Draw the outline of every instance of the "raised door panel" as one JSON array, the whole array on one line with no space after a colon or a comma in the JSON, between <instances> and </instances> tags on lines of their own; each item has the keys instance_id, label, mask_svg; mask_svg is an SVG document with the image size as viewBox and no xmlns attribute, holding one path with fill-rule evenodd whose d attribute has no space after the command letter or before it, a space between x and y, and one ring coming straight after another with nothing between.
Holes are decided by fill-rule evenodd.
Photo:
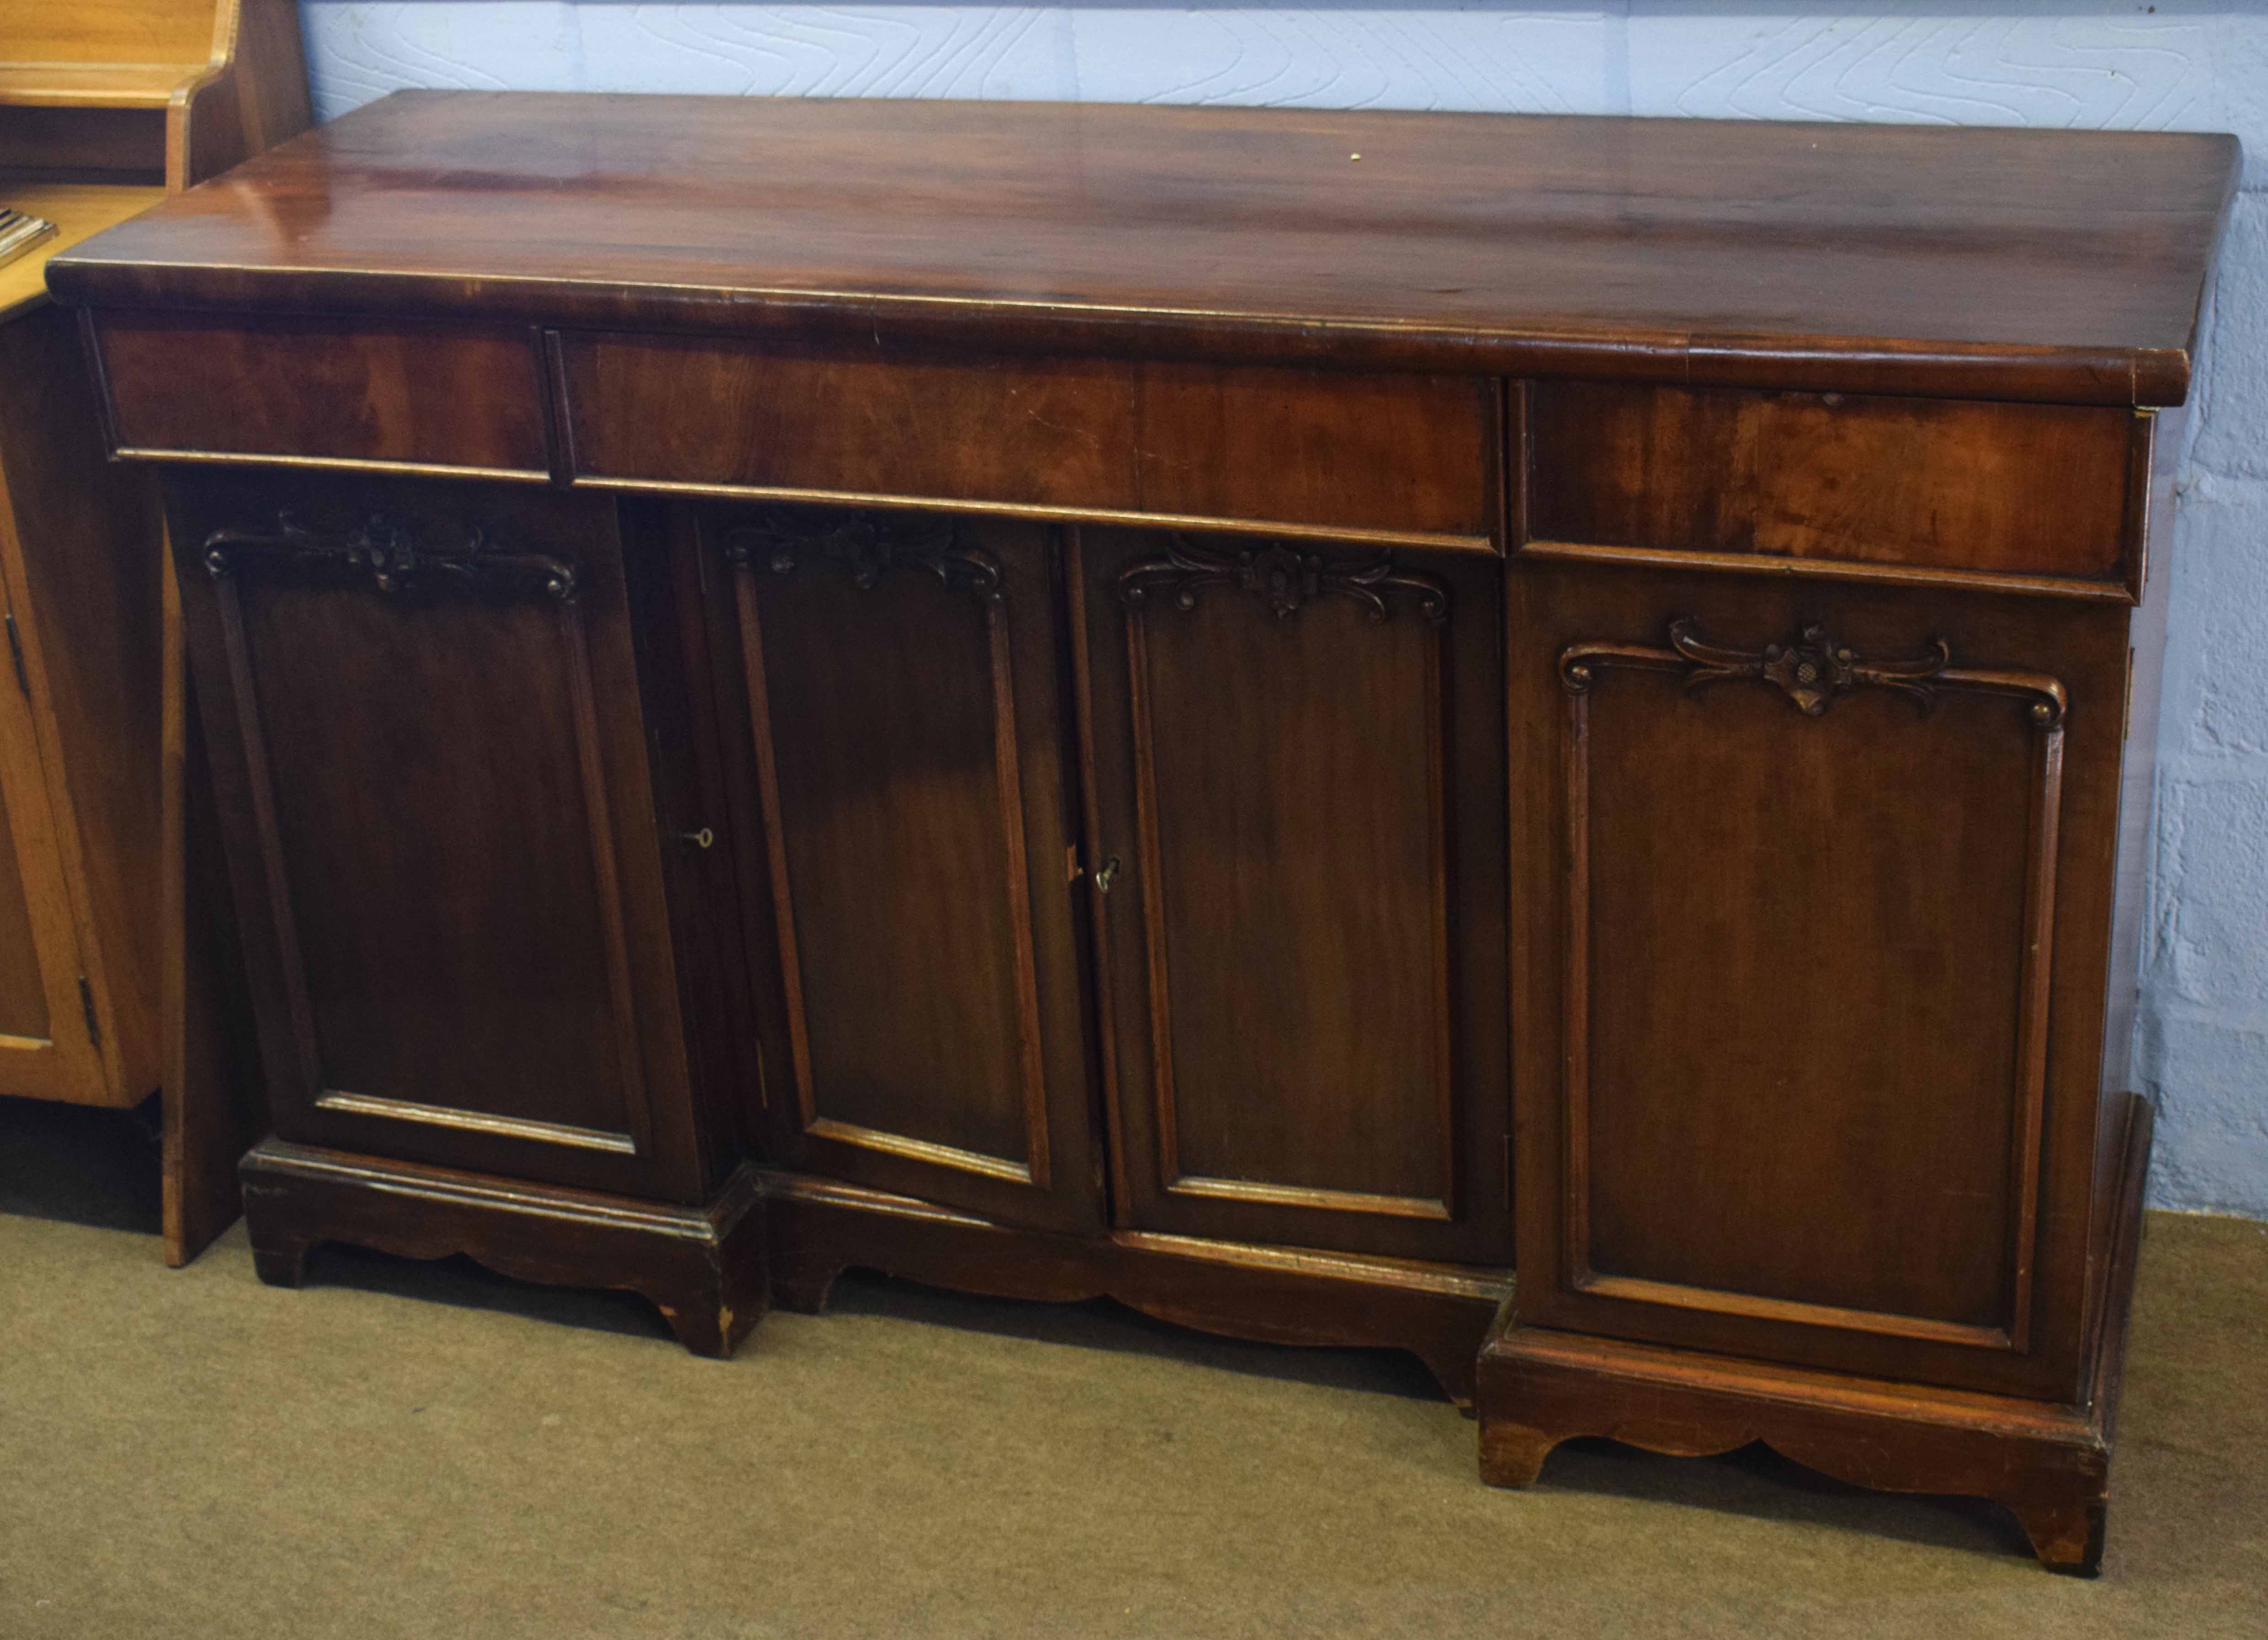
<instances>
[{"instance_id":1,"label":"raised door panel","mask_svg":"<svg viewBox=\"0 0 2268 1640\"><path fill-rule=\"evenodd\" d=\"M1100 1223L1098 1153L1091 1121L1071 895L1072 841L1064 785L1060 674L1049 536L1041 526L814 509L721 511L703 520L719 589L721 692L733 697L727 753L740 787L749 941L765 1054L761 1089L769 1149L789 1164L1032 1224L1086 1227Z\"/></svg>"},{"instance_id":2,"label":"raised door panel","mask_svg":"<svg viewBox=\"0 0 2268 1640\"><path fill-rule=\"evenodd\" d=\"M1554 938L1538 950L1531 988L1551 987L1557 1060L1535 1085L1550 1116L1522 1126L1528 1188L1553 1205L1549 1246L1522 1247L1522 1313L1540 1321L1987 1388L2051 1393L2077 1332L2042 1325L2069 1305L2085 1195L2067 1195L2090 1136L2100 1000L2058 1013L2057 977L2083 989L2087 950L2100 953L2102 894L2088 874L2108 837L2095 735L2119 732L2115 649L2050 640L2039 627L2087 628L2067 614L1756 591L1640 603L1613 577L1594 595L1538 585L1526 665L1548 672L1548 692L1523 679L1550 812L1524 883L1556 909ZM2075 781L2071 738L2088 732Z\"/></svg>"},{"instance_id":3,"label":"raised door panel","mask_svg":"<svg viewBox=\"0 0 2268 1640\"><path fill-rule=\"evenodd\" d=\"M113 1103L78 983L76 937L28 704L11 677L0 673L0 1094L88 1103Z\"/></svg>"},{"instance_id":4,"label":"raised door panel","mask_svg":"<svg viewBox=\"0 0 2268 1640\"><path fill-rule=\"evenodd\" d=\"M17 836L7 812L7 792L0 784L0 1048L12 1048L15 1043L44 1044L48 1041L50 1016L30 905L18 861Z\"/></svg>"},{"instance_id":5,"label":"raised door panel","mask_svg":"<svg viewBox=\"0 0 2268 1640\"><path fill-rule=\"evenodd\" d=\"M173 528L278 1133L297 1141L642 1193L693 1196L700 1190L617 537L611 504L376 484L342 487L230 481L176 487Z\"/></svg>"},{"instance_id":6,"label":"raised door panel","mask_svg":"<svg viewBox=\"0 0 2268 1640\"><path fill-rule=\"evenodd\" d=\"M11 665L0 673L0 1094L96 1104L121 1103L102 1061L92 990L85 989L63 836L39 737L27 672L17 652L21 555L8 473L0 466L0 607L6 610Z\"/></svg>"},{"instance_id":7,"label":"raised door panel","mask_svg":"<svg viewBox=\"0 0 2268 1640\"><path fill-rule=\"evenodd\" d=\"M10 607L9 657L18 698L26 701L46 790L42 799L23 793L15 821L51 822L60 874L26 876L26 886L68 901L77 939L55 947L66 991L85 975L87 1006L70 1009L98 1044L106 1103L136 1105L158 1086L157 909L159 845L159 698L163 566L150 555L158 538L155 485L146 475L107 468L98 410L77 327L65 311L49 305L0 326L0 465L6 468L0 542Z\"/></svg>"},{"instance_id":8,"label":"raised door panel","mask_svg":"<svg viewBox=\"0 0 2268 1640\"><path fill-rule=\"evenodd\" d=\"M1123 1224L1141 1229L1470 1262L1507 1262L1504 775L1499 560L1487 555L1271 544L1087 531L1080 560L1098 857L1111 873L1101 919Z\"/></svg>"}]
</instances>

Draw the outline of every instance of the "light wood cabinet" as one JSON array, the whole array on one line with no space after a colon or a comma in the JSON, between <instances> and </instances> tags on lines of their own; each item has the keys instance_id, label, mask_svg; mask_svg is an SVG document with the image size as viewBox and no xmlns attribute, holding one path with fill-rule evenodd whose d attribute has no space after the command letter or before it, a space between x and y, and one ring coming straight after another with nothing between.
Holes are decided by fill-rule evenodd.
<instances>
[{"instance_id":1,"label":"light wood cabinet","mask_svg":"<svg viewBox=\"0 0 2268 1640\"><path fill-rule=\"evenodd\" d=\"M164 1247L168 1262L185 1263L238 1216L235 1165L262 1119L237 1071L249 1051L226 913L203 893L218 852L207 810L188 788L202 751L189 714L170 577L151 570L159 528L154 485L105 463L113 438L73 314L48 305L42 276L50 257L310 123L296 5L290 0L95 0L82 5L26 4L0 8L0 203L56 223L58 235L0 269L0 580L8 649L0 699L0 1094L132 1107L164 1089Z\"/></svg>"},{"instance_id":2,"label":"light wood cabinet","mask_svg":"<svg viewBox=\"0 0 2268 1640\"><path fill-rule=\"evenodd\" d=\"M0 852L0 1093L116 1107L137 1105L159 1087L160 710L164 626L160 580L148 572L145 552L121 552L118 542L156 539L155 496L143 482L119 482L105 465L103 436L72 316L41 305L0 322L0 614L9 647L0 686L0 794L8 847Z\"/></svg>"}]
</instances>

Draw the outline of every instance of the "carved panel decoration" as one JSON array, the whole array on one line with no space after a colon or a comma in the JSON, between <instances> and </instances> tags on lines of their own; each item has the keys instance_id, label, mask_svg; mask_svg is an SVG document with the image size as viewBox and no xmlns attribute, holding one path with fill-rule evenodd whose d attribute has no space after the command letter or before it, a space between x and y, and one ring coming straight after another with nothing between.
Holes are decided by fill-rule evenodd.
<instances>
[{"instance_id":1,"label":"carved panel decoration","mask_svg":"<svg viewBox=\"0 0 2268 1640\"><path fill-rule=\"evenodd\" d=\"M1806 717L1822 717L1838 698L1865 688L1888 688L1905 695L1925 713L1934 706L1940 688L2011 695L2031 701L2031 721L2043 731L2060 726L2067 704L2061 683L2043 674L1955 668L1948 642L1934 637L1924 655L1897 659L1868 658L1833 639L1823 624L1808 623L1795 638L1751 653L1712 644L1700 636L1697 621L1682 617L1669 622L1668 649L1606 643L1572 644L1560 656L1560 680L1571 693L1581 694L1593 685L1594 667L1602 664L1676 672L1689 691L1724 680L1756 680L1777 687Z\"/></svg>"},{"instance_id":2,"label":"carved panel decoration","mask_svg":"<svg viewBox=\"0 0 2268 1640\"><path fill-rule=\"evenodd\" d=\"M256 558L302 567L327 568L369 574L377 591L394 595L441 577L466 586L546 595L563 602L572 601L578 592L577 570L571 562L554 555L501 549L477 524L464 526L462 539L435 545L423 543L413 526L378 512L342 533L312 529L286 510L266 526L222 526L204 538L202 559L208 574L217 580L234 573L241 559Z\"/></svg>"},{"instance_id":3,"label":"carved panel decoration","mask_svg":"<svg viewBox=\"0 0 2268 1640\"><path fill-rule=\"evenodd\" d=\"M644 1158L653 1149L629 942L580 578L575 563L562 556L504 548L477 522L410 524L376 511L346 529L317 527L284 508L267 525L223 525L202 537L198 555L213 585L221 650L236 719L289 1026L296 1099L313 1111L443 1129L549 1147ZM619 1108L592 1127L334 1085L328 1070L298 901L325 894L321 879L295 879L285 845L284 810L263 695L294 688L291 671L266 677L253 615L269 573L311 575L350 592L365 585L401 602L398 613L409 621L441 618L439 609L416 602L419 592L443 589L538 601L539 609L516 612L550 633L571 742L557 748L574 770L589 853L580 864L596 918ZM443 707L412 678L402 680L406 712L431 712ZM305 737L281 748L284 755L310 755ZM348 757L366 749L351 744L323 749Z\"/></svg>"},{"instance_id":4,"label":"carved panel decoration","mask_svg":"<svg viewBox=\"0 0 2268 1640\"><path fill-rule=\"evenodd\" d=\"M1260 599L1278 620L1288 621L1307 605L1326 597L1347 598L1364 607L1374 622L1388 619L1395 593L1410 595L1424 618L1437 624L1447 621L1449 605L1448 588L1432 577L1398 570L1391 552L1345 563L1280 541L1219 553L1195 544L1185 536L1175 535L1163 556L1138 562L1122 571L1117 583L1120 599L1131 607L1142 607L1153 586L1167 591L1175 607L1193 610L1200 590L1223 585Z\"/></svg>"},{"instance_id":5,"label":"carved panel decoration","mask_svg":"<svg viewBox=\"0 0 2268 1640\"><path fill-rule=\"evenodd\" d=\"M1005 594L1000 565L988 554L963 541L957 520L933 517L879 513L809 513L771 509L730 530L724 538L725 557L737 568L759 563L776 574L788 575L806 565L823 565L842 570L862 590L872 590L894 571L926 570L949 589L959 587L987 603L999 603Z\"/></svg>"},{"instance_id":6,"label":"carved panel decoration","mask_svg":"<svg viewBox=\"0 0 2268 1640\"><path fill-rule=\"evenodd\" d=\"M2043 673L1955 666L1951 643L1933 637L1920 652L1885 660L1866 657L1816 623L1804 624L1795 637L1749 652L1707 642L1692 618L1670 621L1664 646L1586 640L1565 647L1556 663L1568 707L1565 742L1565 911L1563 1265L1558 1276L1569 1290L1607 1298L2021 1354L2029 1345L2047 1080L2048 1025L2067 694L2060 680ZM1592 1117L1594 957L1592 698L1612 672L1656 674L1692 693L1722 682L1758 682L1778 690L1805 718L1817 722L1850 695L1881 689L1906 697L1926 717L1952 692L2007 697L2022 707L2029 749L2015 1003L2014 1085L2007 1190L2014 1210L2005 1269L2006 1321L1990 1325L1734 1292L1593 1269Z\"/></svg>"}]
</instances>

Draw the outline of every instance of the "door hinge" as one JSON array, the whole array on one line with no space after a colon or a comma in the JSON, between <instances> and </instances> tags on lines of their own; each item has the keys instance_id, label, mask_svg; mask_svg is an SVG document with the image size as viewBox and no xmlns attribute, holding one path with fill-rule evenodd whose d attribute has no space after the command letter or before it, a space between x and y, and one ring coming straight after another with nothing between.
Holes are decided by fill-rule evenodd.
<instances>
[{"instance_id":1,"label":"door hinge","mask_svg":"<svg viewBox=\"0 0 2268 1640\"><path fill-rule=\"evenodd\" d=\"M11 610L4 613L4 621L9 653L17 681L26 700L31 699L26 667L18 628L13 614Z\"/></svg>"},{"instance_id":2,"label":"door hinge","mask_svg":"<svg viewBox=\"0 0 2268 1640\"><path fill-rule=\"evenodd\" d=\"M85 1026L92 1045L98 1048L101 1046L101 1039L92 988L86 975L81 974L77 978Z\"/></svg>"}]
</instances>

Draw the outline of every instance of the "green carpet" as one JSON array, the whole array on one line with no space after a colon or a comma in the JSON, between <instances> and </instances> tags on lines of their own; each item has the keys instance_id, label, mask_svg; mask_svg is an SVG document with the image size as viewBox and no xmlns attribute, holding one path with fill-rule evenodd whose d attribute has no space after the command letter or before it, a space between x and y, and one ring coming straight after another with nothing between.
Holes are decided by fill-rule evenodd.
<instances>
[{"instance_id":1,"label":"green carpet","mask_svg":"<svg viewBox=\"0 0 2268 1640\"><path fill-rule=\"evenodd\" d=\"M197 1637L1033 1636L2268 1636L2268 1225L2153 1215L2145 1241L2104 1577L2091 1584L2040 1571L2006 1518L1979 1504L1858 1494L1761 1452L1681 1462L1589 1443L1562 1448L1533 1492L1494 1492L1476 1480L1473 1426L1436 1397L1416 1364L1391 1353L1285 1350L1202 1338L1101 1305L1065 1309L964 1298L877 1280L847 1280L828 1317L770 1316L730 1364L687 1357L637 1299L505 1283L458 1260L430 1266L326 1247L298 1293L261 1287L239 1228L185 1272L159 1266L140 1132L125 1118L52 1117L0 1100L0 1639Z\"/></svg>"}]
</instances>

